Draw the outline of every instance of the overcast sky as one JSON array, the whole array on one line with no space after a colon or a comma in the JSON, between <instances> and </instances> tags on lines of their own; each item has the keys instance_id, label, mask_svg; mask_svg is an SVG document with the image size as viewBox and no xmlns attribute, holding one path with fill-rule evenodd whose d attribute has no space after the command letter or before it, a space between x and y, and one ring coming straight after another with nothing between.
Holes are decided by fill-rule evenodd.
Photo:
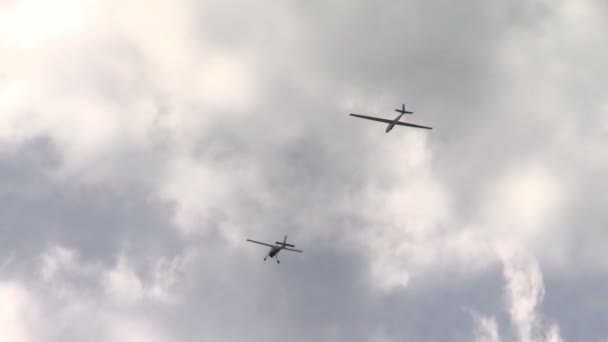
<instances>
[{"instance_id":1,"label":"overcast sky","mask_svg":"<svg viewBox=\"0 0 608 342\"><path fill-rule=\"evenodd\" d=\"M2 0L0 12L0 341L21 342L303 341L607 341L608 221L608 65L608 5L602 0L426 1L331 1L65 0ZM431 131L397 127L387 135L383 124L348 117L350 112L393 118L402 103L416 113L403 119L435 128ZM286 235L304 254L280 253L281 264L263 259L267 249L244 241L248 238L273 242Z\"/></svg>"}]
</instances>

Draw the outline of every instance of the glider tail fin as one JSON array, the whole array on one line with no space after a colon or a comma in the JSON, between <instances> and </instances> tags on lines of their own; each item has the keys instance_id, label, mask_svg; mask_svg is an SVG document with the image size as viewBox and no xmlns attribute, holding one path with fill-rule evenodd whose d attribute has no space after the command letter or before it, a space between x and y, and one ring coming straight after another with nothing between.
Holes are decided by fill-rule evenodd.
<instances>
[{"instance_id":1,"label":"glider tail fin","mask_svg":"<svg viewBox=\"0 0 608 342\"><path fill-rule=\"evenodd\" d=\"M395 111L400 113L403 114L412 114L414 113L410 111L406 111L405 109L405 105L403 104L402 103L402 108L400 109L395 109Z\"/></svg>"}]
</instances>

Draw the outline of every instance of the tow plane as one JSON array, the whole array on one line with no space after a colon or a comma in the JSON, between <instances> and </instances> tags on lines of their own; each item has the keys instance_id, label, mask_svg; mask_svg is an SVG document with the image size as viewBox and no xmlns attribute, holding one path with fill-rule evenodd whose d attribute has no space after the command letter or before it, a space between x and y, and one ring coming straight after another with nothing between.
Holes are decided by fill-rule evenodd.
<instances>
[{"instance_id":1,"label":"tow plane","mask_svg":"<svg viewBox=\"0 0 608 342\"><path fill-rule=\"evenodd\" d=\"M249 239L246 240L246 241L270 247L268 254L264 257L264 261L266 261L267 257L271 258L276 257L277 263L281 263L278 258L278 253L282 250L284 250L303 253L303 250L294 249L295 245L287 243L287 235L285 235L283 242L277 241L274 245Z\"/></svg>"},{"instance_id":2,"label":"tow plane","mask_svg":"<svg viewBox=\"0 0 608 342\"><path fill-rule=\"evenodd\" d=\"M394 127L396 125L412 127L416 128L427 129L431 130L432 127L423 126L404 122L399 121L401 117L405 114L413 114L413 112L405 110L405 106L404 103L400 109L395 109L396 112L400 113L396 118L392 120L370 116L351 113L349 114L352 116L365 119L387 123L388 125L385 131L387 133L391 131Z\"/></svg>"}]
</instances>

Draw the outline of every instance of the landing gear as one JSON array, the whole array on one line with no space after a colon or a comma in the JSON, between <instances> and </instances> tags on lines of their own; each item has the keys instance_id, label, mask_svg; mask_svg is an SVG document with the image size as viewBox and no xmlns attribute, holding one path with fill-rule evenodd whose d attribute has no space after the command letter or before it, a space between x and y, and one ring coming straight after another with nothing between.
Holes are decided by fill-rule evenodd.
<instances>
[{"instance_id":1,"label":"landing gear","mask_svg":"<svg viewBox=\"0 0 608 342\"><path fill-rule=\"evenodd\" d=\"M266 258L265 256L264 261L266 261L267 257Z\"/></svg>"},{"instance_id":2,"label":"landing gear","mask_svg":"<svg viewBox=\"0 0 608 342\"><path fill-rule=\"evenodd\" d=\"M280 263L280 262L277 256L276 260L279 265Z\"/></svg>"}]
</instances>

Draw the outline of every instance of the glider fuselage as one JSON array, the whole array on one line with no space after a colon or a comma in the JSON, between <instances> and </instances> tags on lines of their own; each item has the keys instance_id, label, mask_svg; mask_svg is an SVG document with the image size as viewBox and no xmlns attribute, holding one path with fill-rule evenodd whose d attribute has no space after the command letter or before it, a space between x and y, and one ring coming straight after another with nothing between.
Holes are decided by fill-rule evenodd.
<instances>
[{"instance_id":1,"label":"glider fuselage","mask_svg":"<svg viewBox=\"0 0 608 342\"><path fill-rule=\"evenodd\" d=\"M399 120L404 114L405 113L402 113L398 116L389 124L388 125L385 131L387 133L391 131Z\"/></svg>"}]
</instances>

